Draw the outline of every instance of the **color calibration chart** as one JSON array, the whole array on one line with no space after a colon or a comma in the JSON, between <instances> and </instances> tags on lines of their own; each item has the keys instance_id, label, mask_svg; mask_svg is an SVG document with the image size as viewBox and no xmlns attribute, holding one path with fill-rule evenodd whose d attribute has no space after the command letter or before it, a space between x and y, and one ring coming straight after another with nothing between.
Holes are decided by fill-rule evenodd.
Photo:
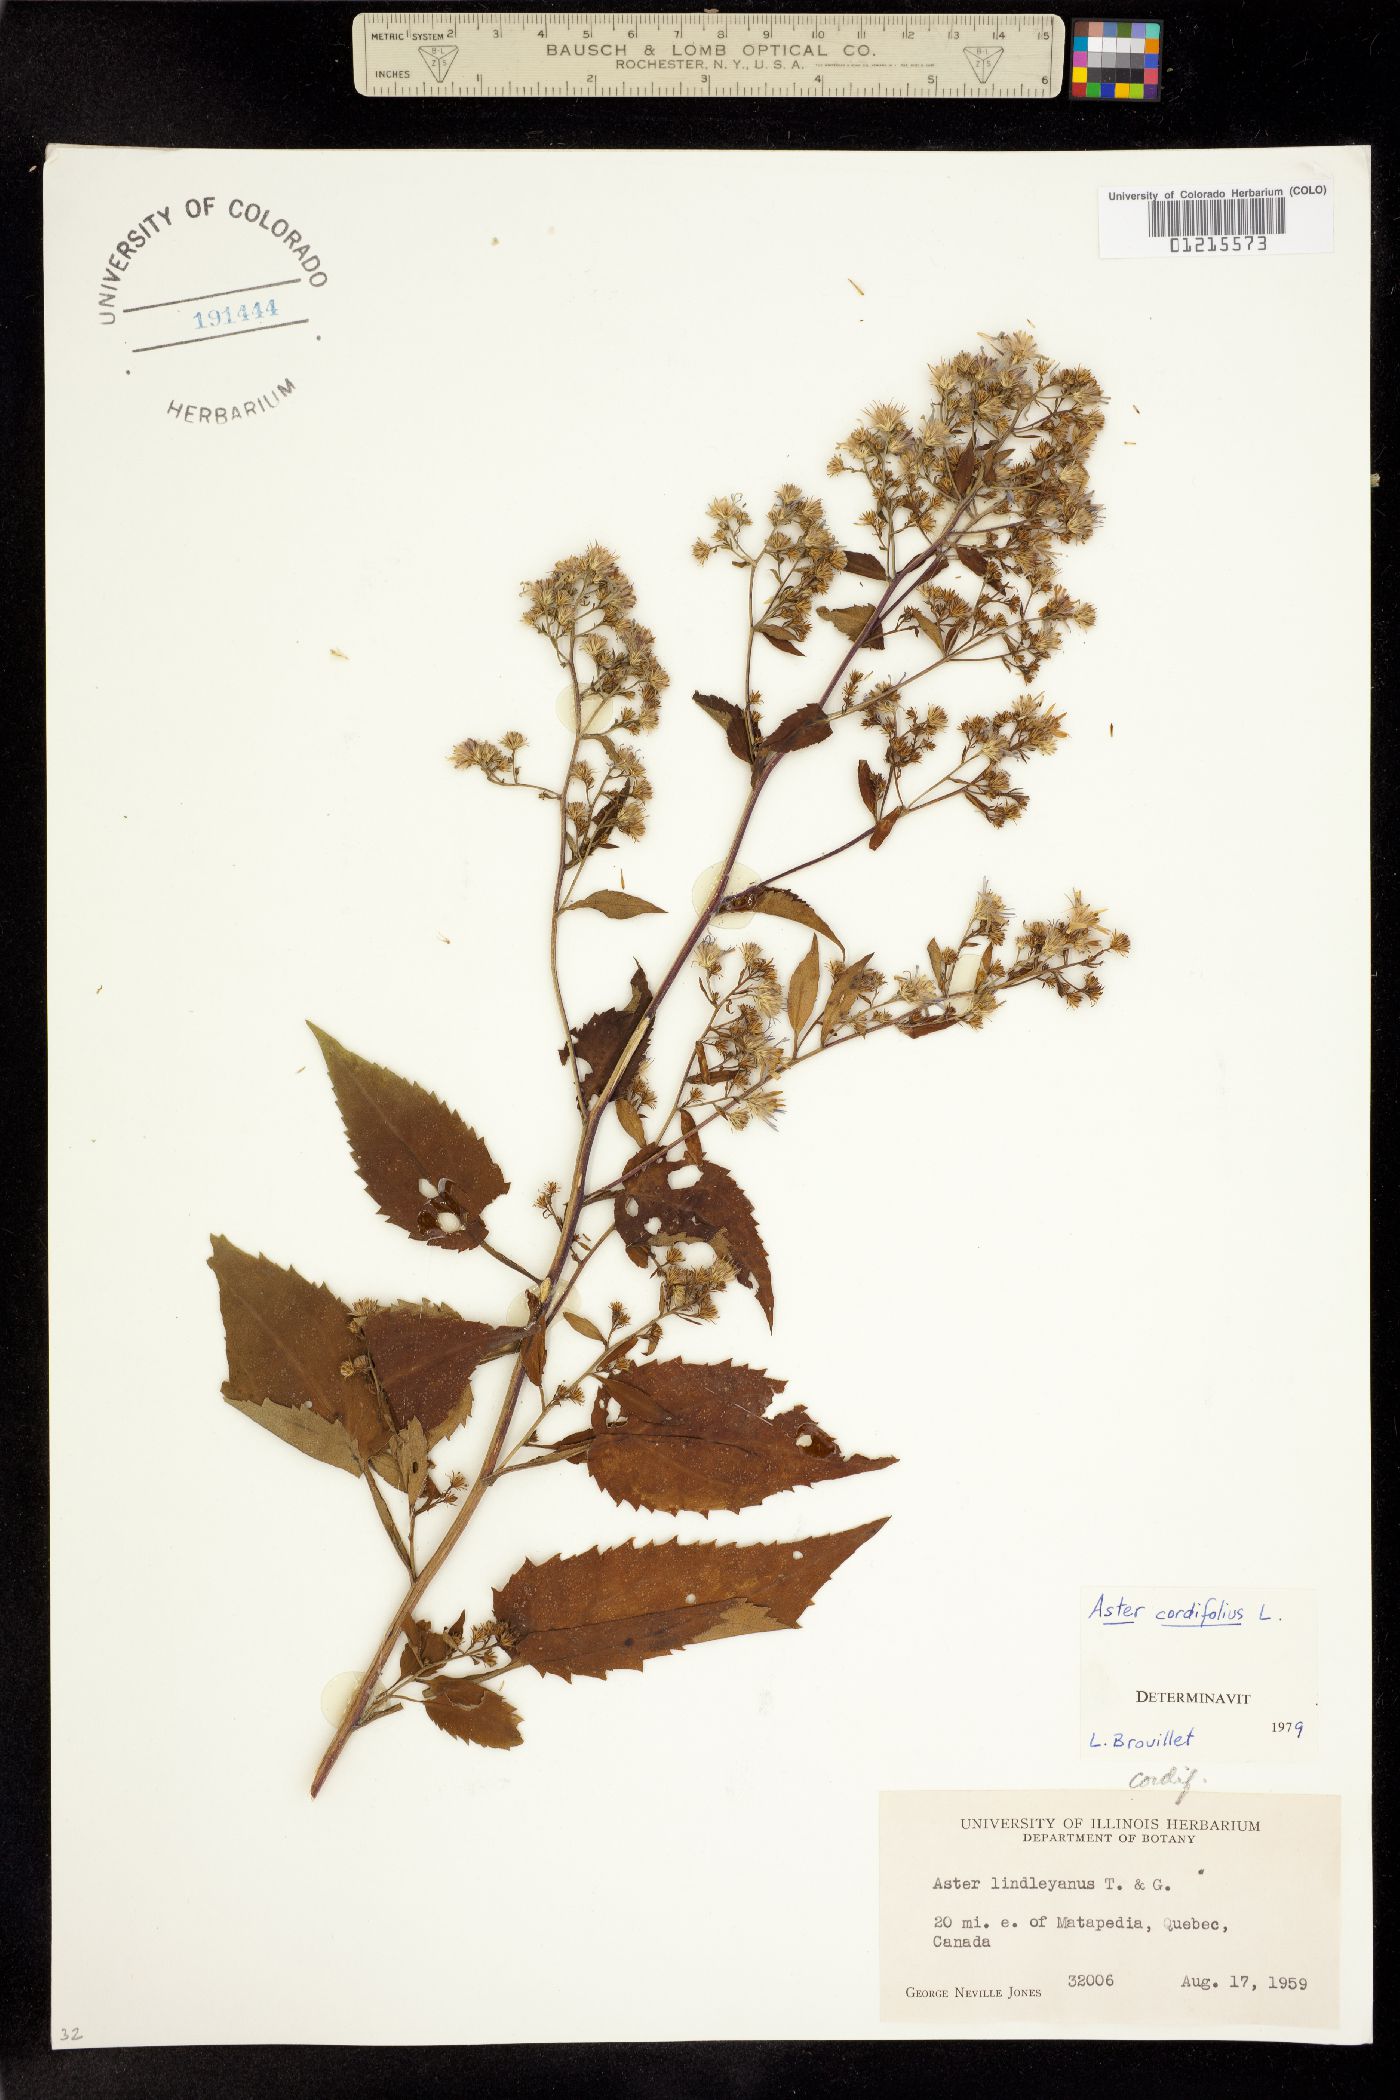
<instances>
[{"instance_id":1,"label":"color calibration chart","mask_svg":"<svg viewBox=\"0 0 1400 2100\"><path fill-rule=\"evenodd\" d=\"M1161 26L1157 21L1081 20L1074 21L1071 52L1070 94L1072 99L1155 101L1159 98Z\"/></svg>"}]
</instances>

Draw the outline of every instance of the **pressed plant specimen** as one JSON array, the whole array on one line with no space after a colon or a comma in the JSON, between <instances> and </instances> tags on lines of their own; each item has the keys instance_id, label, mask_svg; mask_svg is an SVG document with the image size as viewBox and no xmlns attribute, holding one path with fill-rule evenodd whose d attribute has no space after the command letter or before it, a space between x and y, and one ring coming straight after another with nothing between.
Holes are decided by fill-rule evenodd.
<instances>
[{"instance_id":1,"label":"pressed plant specimen","mask_svg":"<svg viewBox=\"0 0 1400 2100\"><path fill-rule=\"evenodd\" d=\"M436 1095L316 1031L360 1179L388 1221L443 1254L481 1254L525 1280L524 1318L470 1319L443 1303L344 1302L325 1287L216 1237L212 1257L226 1330L229 1403L310 1457L358 1475L404 1569L404 1591L313 1780L317 1793L355 1729L414 1704L461 1742L504 1749L520 1742L519 1714L500 1682L515 1673L603 1676L705 1640L795 1627L818 1589L883 1523L764 1544L659 1542L524 1561L493 1591L489 1609L437 1627L419 1609L488 1492L513 1475L560 1464L582 1468L613 1501L651 1512L740 1513L779 1492L889 1465L890 1458L847 1455L766 1368L660 1353L679 1327L714 1322L726 1291L749 1291L773 1325L770 1261L749 1199L711 1149L716 1136L775 1121L798 1067L890 1030L911 1041L984 1024L1014 990L1038 984L1072 1008L1101 996L1100 965L1129 946L1076 891L1058 916L1019 924L986 884L972 894L965 923L911 964L888 970L848 945L792 881L857 850L875 851L927 810L959 803L996 828L1022 816L1021 769L1058 746L1064 721L1031 686L1069 627L1088 628L1094 613L1059 584L1060 551L1088 538L1098 522L1085 464L1102 422L1102 391L1088 370L1057 366L1018 332L930 367L932 401L919 419L878 403L837 447L828 469L861 485L855 530L838 538L821 502L786 484L758 523L739 498L716 499L693 555L739 572L737 678L731 694L693 694L731 754L735 804L717 879L654 986L637 965L625 996L580 1020L565 999L570 915L631 919L663 908L603 875L646 832L653 792L641 754L669 684L618 560L594 545L525 585L526 619L568 678L567 750L542 779L519 730L458 745L453 763L551 810L549 842L555 873L544 956L558 1013L560 1075L577 1111L571 1158L535 1199L553 1250L541 1267L498 1245L484 1216L509 1187L488 1143ZM854 783L851 835L736 890L738 856L759 800L845 739ZM958 664L998 664L1012 682L1007 705L956 721L915 687ZM473 1378L498 1358L510 1366L470 1480L434 1456L473 1410ZM822 663L802 704L774 719L755 681L765 652ZM648 1058L658 1013L673 1000L688 1002L684 1069L659 1075ZM727 942L724 928L740 912L771 921L796 958L784 969L758 941ZM635 1312L602 1281L609 1258L644 1298Z\"/></svg>"}]
</instances>

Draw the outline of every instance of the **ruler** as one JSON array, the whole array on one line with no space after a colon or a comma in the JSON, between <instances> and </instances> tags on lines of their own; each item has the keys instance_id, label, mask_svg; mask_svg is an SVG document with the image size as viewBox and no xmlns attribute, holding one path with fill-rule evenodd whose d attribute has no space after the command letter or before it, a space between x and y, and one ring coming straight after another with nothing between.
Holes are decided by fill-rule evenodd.
<instances>
[{"instance_id":1,"label":"ruler","mask_svg":"<svg viewBox=\"0 0 1400 2100\"><path fill-rule=\"evenodd\" d=\"M1009 99L1050 98L1060 91L1065 33L1059 16L994 14L864 14L807 16L791 13L552 13L364 12L353 19L354 79L359 92L368 97L556 99L560 98Z\"/></svg>"}]
</instances>

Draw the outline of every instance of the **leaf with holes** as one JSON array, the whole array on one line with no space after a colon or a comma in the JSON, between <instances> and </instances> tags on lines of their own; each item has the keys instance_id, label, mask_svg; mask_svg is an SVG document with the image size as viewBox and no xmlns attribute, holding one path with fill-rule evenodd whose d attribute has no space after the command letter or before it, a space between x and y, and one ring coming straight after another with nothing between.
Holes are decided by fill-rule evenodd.
<instances>
[{"instance_id":1,"label":"leaf with holes","mask_svg":"<svg viewBox=\"0 0 1400 2100\"><path fill-rule=\"evenodd\" d=\"M209 1262L218 1282L229 1369L223 1395L237 1410L316 1459L358 1474L364 1461L386 1448L392 1427L381 1412L372 1384L359 1370L346 1377L341 1366L350 1366L362 1347L351 1328L351 1309L323 1286L215 1236Z\"/></svg>"},{"instance_id":2,"label":"leaf with holes","mask_svg":"<svg viewBox=\"0 0 1400 2100\"><path fill-rule=\"evenodd\" d=\"M483 1140L455 1112L425 1088L355 1054L313 1024L308 1024L322 1050L357 1170L381 1213L415 1239L450 1249L478 1247L487 1235L482 1212L509 1188Z\"/></svg>"},{"instance_id":3,"label":"leaf with holes","mask_svg":"<svg viewBox=\"0 0 1400 2100\"><path fill-rule=\"evenodd\" d=\"M726 1169L709 1160L698 1167L668 1164L665 1158L639 1154L623 1169L613 1215L620 1238L634 1264L645 1268L650 1248L688 1242L704 1242L732 1265L740 1282L754 1291L771 1328L773 1316L772 1284L766 1253L749 1199ZM685 1173L691 1185L675 1188L671 1177Z\"/></svg>"},{"instance_id":4,"label":"leaf with holes","mask_svg":"<svg viewBox=\"0 0 1400 2100\"><path fill-rule=\"evenodd\" d=\"M521 1330L467 1320L445 1305L402 1302L362 1315L360 1328L396 1426L401 1428L414 1419L420 1423L430 1446L450 1434L469 1416L472 1400L469 1378L482 1363L518 1348Z\"/></svg>"},{"instance_id":5,"label":"leaf with holes","mask_svg":"<svg viewBox=\"0 0 1400 2100\"><path fill-rule=\"evenodd\" d=\"M839 947L843 945L825 920L795 892L772 885L758 884L725 899L725 911L752 911L798 923L829 938Z\"/></svg>"},{"instance_id":6,"label":"leaf with holes","mask_svg":"<svg viewBox=\"0 0 1400 2100\"><path fill-rule=\"evenodd\" d=\"M629 999L621 1006L600 1011L573 1032L574 1055L579 1068L582 1097L586 1108L604 1091L635 1032L640 1019L652 999L645 972L639 966L633 971ZM625 1090L644 1059L650 1029L649 1025L629 1055L619 1075L614 1092ZM567 1061L568 1050L559 1051L561 1062Z\"/></svg>"},{"instance_id":7,"label":"leaf with holes","mask_svg":"<svg viewBox=\"0 0 1400 2100\"><path fill-rule=\"evenodd\" d=\"M672 1543L591 1550L577 1556L524 1563L494 1596L494 1613L512 1658L544 1675L601 1677L616 1669L639 1669L650 1658L713 1639L794 1628L817 1592L841 1564L881 1529L885 1518L843 1532L775 1544L736 1545Z\"/></svg>"},{"instance_id":8,"label":"leaf with holes","mask_svg":"<svg viewBox=\"0 0 1400 2100\"><path fill-rule=\"evenodd\" d=\"M616 1501L664 1513L742 1511L781 1491L882 1468L894 1462L891 1458L844 1457L838 1445L800 1405L770 1416L768 1409L784 1383L759 1370L731 1363L695 1364L669 1359L613 1369L602 1383L592 1414L590 1439L570 1455L583 1461L595 1481Z\"/></svg>"},{"instance_id":9,"label":"leaf with holes","mask_svg":"<svg viewBox=\"0 0 1400 2100\"><path fill-rule=\"evenodd\" d=\"M443 1732L465 1743L500 1749L515 1747L522 1743L518 1712L499 1692L472 1679L438 1677L426 1687L424 1706L430 1720Z\"/></svg>"}]
</instances>

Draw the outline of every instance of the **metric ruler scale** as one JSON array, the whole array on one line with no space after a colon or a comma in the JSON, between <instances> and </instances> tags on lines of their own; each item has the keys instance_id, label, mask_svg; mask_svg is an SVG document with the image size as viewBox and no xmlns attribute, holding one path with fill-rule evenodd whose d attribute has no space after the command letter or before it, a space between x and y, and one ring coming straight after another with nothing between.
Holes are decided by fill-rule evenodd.
<instances>
[{"instance_id":1,"label":"metric ruler scale","mask_svg":"<svg viewBox=\"0 0 1400 2100\"><path fill-rule=\"evenodd\" d=\"M995 14L860 14L813 17L784 13L558 14L423 12L372 12L353 19L354 85L365 96L416 98L590 98L1009 99L1051 98L1061 90L1064 26L1058 16Z\"/></svg>"}]
</instances>

